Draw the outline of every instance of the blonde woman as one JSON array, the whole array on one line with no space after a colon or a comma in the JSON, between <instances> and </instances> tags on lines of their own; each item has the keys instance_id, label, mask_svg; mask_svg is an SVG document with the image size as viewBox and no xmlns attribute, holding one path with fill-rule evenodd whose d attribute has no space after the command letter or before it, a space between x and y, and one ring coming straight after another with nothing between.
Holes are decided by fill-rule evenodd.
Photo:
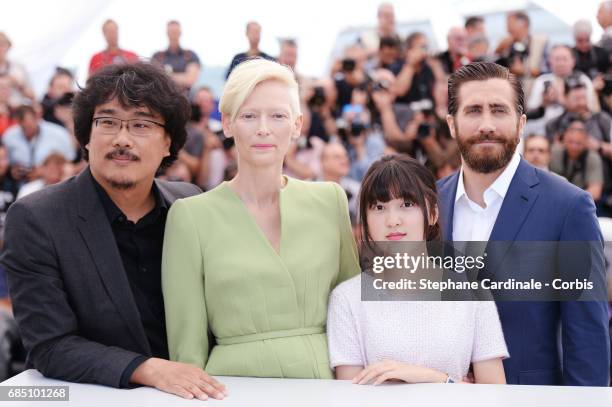
<instances>
[{"instance_id":1,"label":"blonde woman","mask_svg":"<svg viewBox=\"0 0 612 407\"><path fill-rule=\"evenodd\" d=\"M291 71L281 64L261 59L241 63L230 75L220 102L223 128L226 136L234 138L238 154L238 172L234 179L192 199L178 200L168 214L164 245L162 275L170 357L174 360L201 366L211 375L299 378L334 378L329 365L325 329L329 293L339 283L359 273L356 247L351 234L346 195L337 184L304 182L282 175L283 161L291 142L299 136L302 123L297 84ZM209 332L215 339L215 346L209 341Z\"/></svg>"}]
</instances>

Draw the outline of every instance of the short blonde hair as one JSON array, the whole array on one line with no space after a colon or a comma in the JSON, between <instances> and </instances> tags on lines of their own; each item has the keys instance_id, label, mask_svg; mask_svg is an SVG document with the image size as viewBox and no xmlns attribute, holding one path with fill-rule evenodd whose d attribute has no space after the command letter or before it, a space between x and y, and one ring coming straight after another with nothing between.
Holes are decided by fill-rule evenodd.
<instances>
[{"instance_id":1,"label":"short blonde hair","mask_svg":"<svg viewBox=\"0 0 612 407\"><path fill-rule=\"evenodd\" d=\"M290 92L292 116L296 116L301 115L299 93L299 88L293 72L290 68L273 61L260 58L255 58L241 63L232 71L225 85L224 90L219 102L219 109L222 114L230 116L230 121L233 122L241 106L258 84L270 80L276 80L281 82L288 86Z\"/></svg>"}]
</instances>

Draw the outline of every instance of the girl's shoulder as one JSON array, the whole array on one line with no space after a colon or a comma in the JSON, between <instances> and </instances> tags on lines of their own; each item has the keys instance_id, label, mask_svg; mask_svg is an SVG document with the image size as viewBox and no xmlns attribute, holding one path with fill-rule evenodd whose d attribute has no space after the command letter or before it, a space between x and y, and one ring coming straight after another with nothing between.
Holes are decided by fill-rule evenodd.
<instances>
[{"instance_id":1,"label":"girl's shoulder","mask_svg":"<svg viewBox=\"0 0 612 407\"><path fill-rule=\"evenodd\" d=\"M336 286L332 292L332 296L339 298L343 298L349 301L360 301L361 297L361 289L362 273L359 274L349 279L344 281Z\"/></svg>"}]
</instances>

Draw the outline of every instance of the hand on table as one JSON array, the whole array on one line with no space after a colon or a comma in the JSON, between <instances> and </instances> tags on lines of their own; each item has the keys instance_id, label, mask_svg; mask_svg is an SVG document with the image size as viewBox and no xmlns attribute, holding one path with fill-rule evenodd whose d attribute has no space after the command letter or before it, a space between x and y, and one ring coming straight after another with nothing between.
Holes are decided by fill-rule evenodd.
<instances>
[{"instance_id":1,"label":"hand on table","mask_svg":"<svg viewBox=\"0 0 612 407\"><path fill-rule=\"evenodd\" d=\"M207 400L209 396L220 400L229 394L224 385L218 382L199 367L183 363L175 362L157 358L150 358L141 364L134 372L131 378L131 382L157 388L162 391L180 396L187 399L197 398L201 400Z\"/></svg>"},{"instance_id":2,"label":"hand on table","mask_svg":"<svg viewBox=\"0 0 612 407\"><path fill-rule=\"evenodd\" d=\"M378 385L386 381L396 381L398 380L409 383L433 383L437 382L441 383L445 382L447 375L441 372L421 366L414 365L403 363L388 359L371 364L364 369L353 379L353 383L360 384L367 384L371 382L374 385Z\"/></svg>"}]
</instances>

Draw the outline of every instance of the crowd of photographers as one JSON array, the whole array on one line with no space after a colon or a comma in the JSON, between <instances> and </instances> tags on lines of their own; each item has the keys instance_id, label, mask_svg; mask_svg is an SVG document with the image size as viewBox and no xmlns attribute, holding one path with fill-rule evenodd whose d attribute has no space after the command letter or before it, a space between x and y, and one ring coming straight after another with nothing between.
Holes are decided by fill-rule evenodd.
<instances>
[{"instance_id":1,"label":"crowd of photographers","mask_svg":"<svg viewBox=\"0 0 612 407\"><path fill-rule=\"evenodd\" d=\"M528 120L522 151L526 159L539 166L558 173L592 194L601 216L612 215L612 120L609 114L612 103L612 80L610 64L612 1L601 2L597 17L604 33L599 42L592 39L592 25L586 20L578 20L573 27L574 44L552 44L543 33L534 33L528 13L516 10L507 14L507 36L497 44L489 44L484 17L468 17L463 25L448 30L446 51L434 53L424 32L413 32L404 38L398 34L393 6L384 2L377 9L377 27L365 32L334 61L329 75L322 78L306 77L296 70L298 44L292 39L281 40L279 56L272 56L259 49L262 26L250 21L246 27L248 50L235 55L228 67L227 77L238 63L253 57L274 59L293 68L300 84L304 119L303 133L286 158L286 173L301 179L337 181L346 189L354 213L358 185L370 164L383 154L393 152L406 153L425 163L438 178L451 174L460 164L458 149L446 125L448 76L461 66L474 61L496 61L520 77L525 88ZM0 150L0 210L4 213L10 204L19 197L77 173L85 165L73 135L70 105L76 88L73 72L57 68L40 102L30 87L26 68L8 58L11 42L6 34L0 32L0 132L2 139ZM193 108L188 141L177 162L159 176L174 180L190 181L207 190L232 177L236 170L233 140L223 137L217 109L217 96L210 88L198 86L201 66L198 54L180 45L181 25L177 20L167 23L168 47L151 56L151 61L164 67L190 98ZM112 19L101 27L108 47L91 57L89 73L109 63L136 61L143 56L119 47L119 27Z\"/></svg>"},{"instance_id":2,"label":"crowd of photographers","mask_svg":"<svg viewBox=\"0 0 612 407\"><path fill-rule=\"evenodd\" d=\"M297 71L298 45L293 39L281 40L279 56L271 56L259 48L262 27L256 22L249 22L246 27L248 50L237 54L228 65L227 77L240 62L253 57L273 59L292 68L299 82L304 125L301 137L292 147L285 161L285 173L299 179L334 181L344 188L348 196L352 220L356 219L359 185L370 164L386 153L406 153L420 160L439 178L449 175L460 166L460 154L446 124L447 104L447 81L450 74L462 66L474 61L494 61L507 67L520 78L526 91L527 124L522 144L523 156L534 165L557 173L590 193L597 205L599 217L612 216L612 77L610 53L612 49L612 0L600 3L597 18L604 32L600 39L591 38L593 29L588 20L578 20L573 26L574 44L552 44L543 33L534 32L529 15L521 10L507 13L507 36L497 44L489 44L484 17L468 17L463 25L448 30L446 50L438 53L431 49L426 34L415 31L404 37L398 34L393 6L384 2L378 7L376 27L363 33L332 62L331 72L323 78L310 78ZM57 67L42 98L34 93L25 67L8 57L12 42L7 34L0 32L0 235L7 209L16 199L76 174L87 166L74 135L71 104L77 88L73 71ZM211 88L199 86L201 63L196 53L181 46L181 22L171 20L167 25L168 47L147 58L164 68L191 100L192 112L187 141L176 162L158 175L167 179L193 182L206 191L233 177L236 171L236 152L231 138L224 137L217 108L217 97ZM115 21L107 20L101 29L108 47L91 57L89 74L108 64L134 61L146 57L119 47L119 27ZM11 309L4 281L0 281L0 306Z\"/></svg>"}]
</instances>

